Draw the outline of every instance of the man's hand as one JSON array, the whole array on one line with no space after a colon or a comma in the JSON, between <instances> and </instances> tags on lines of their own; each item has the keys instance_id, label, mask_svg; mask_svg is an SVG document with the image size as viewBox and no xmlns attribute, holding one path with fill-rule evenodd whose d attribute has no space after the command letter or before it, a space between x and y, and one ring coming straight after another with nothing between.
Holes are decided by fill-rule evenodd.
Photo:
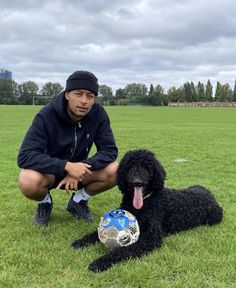
<instances>
[{"instance_id":1,"label":"man's hand","mask_svg":"<svg viewBox=\"0 0 236 288\"><path fill-rule=\"evenodd\" d=\"M71 176L81 182L88 176L92 174L91 170L91 165L87 164L88 163L78 162L74 163L70 162L67 162L65 166L65 171Z\"/></svg>"},{"instance_id":2,"label":"man's hand","mask_svg":"<svg viewBox=\"0 0 236 288\"><path fill-rule=\"evenodd\" d=\"M62 179L56 188L56 189L60 189L63 185L65 185L65 189L68 194L70 190L78 191L76 190L78 190L77 186L78 188L78 182L79 182L78 180L74 178L69 175L68 175L63 179Z\"/></svg>"}]
</instances>

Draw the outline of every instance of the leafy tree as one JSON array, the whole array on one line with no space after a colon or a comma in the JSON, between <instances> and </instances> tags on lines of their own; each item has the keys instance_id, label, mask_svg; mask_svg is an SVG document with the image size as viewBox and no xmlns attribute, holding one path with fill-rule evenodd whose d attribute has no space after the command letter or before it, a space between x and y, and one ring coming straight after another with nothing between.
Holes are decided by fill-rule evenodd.
<instances>
[{"instance_id":1,"label":"leafy tree","mask_svg":"<svg viewBox=\"0 0 236 288\"><path fill-rule=\"evenodd\" d=\"M163 98L164 92L164 90L161 85L158 84L155 88L153 93L149 96L149 104L154 105L152 106L157 106L164 105L163 100L164 102L164 96Z\"/></svg>"},{"instance_id":2,"label":"leafy tree","mask_svg":"<svg viewBox=\"0 0 236 288\"><path fill-rule=\"evenodd\" d=\"M185 100L185 95L184 88L185 87L181 86L177 89L178 97L178 98L180 102L184 102Z\"/></svg>"},{"instance_id":3,"label":"leafy tree","mask_svg":"<svg viewBox=\"0 0 236 288\"><path fill-rule=\"evenodd\" d=\"M102 104L105 105L114 105L115 103L115 101L113 101L113 95L112 88L108 86L103 84L104 85L100 85L99 90L99 95L100 97L98 98L102 97Z\"/></svg>"},{"instance_id":4,"label":"leafy tree","mask_svg":"<svg viewBox=\"0 0 236 288\"><path fill-rule=\"evenodd\" d=\"M198 96L196 91L195 86L193 82L191 82L191 89L192 101L197 102L198 100Z\"/></svg>"},{"instance_id":5,"label":"leafy tree","mask_svg":"<svg viewBox=\"0 0 236 288\"><path fill-rule=\"evenodd\" d=\"M236 78L235 81L233 93L233 101L236 102Z\"/></svg>"},{"instance_id":6,"label":"leafy tree","mask_svg":"<svg viewBox=\"0 0 236 288\"><path fill-rule=\"evenodd\" d=\"M51 101L52 98L57 95L63 90L63 86L59 83L57 83L47 82L42 88L39 95L38 96L35 100L36 105L37 104L44 105L50 101ZM40 97L41 96L43 97Z\"/></svg>"},{"instance_id":7,"label":"leafy tree","mask_svg":"<svg viewBox=\"0 0 236 288\"><path fill-rule=\"evenodd\" d=\"M0 104L16 104L18 103L17 92L17 84L15 81L10 79L0 78Z\"/></svg>"},{"instance_id":8,"label":"leafy tree","mask_svg":"<svg viewBox=\"0 0 236 288\"><path fill-rule=\"evenodd\" d=\"M151 96L154 92L154 87L152 83L150 86L150 88L148 94L148 96Z\"/></svg>"},{"instance_id":9,"label":"leafy tree","mask_svg":"<svg viewBox=\"0 0 236 288\"><path fill-rule=\"evenodd\" d=\"M166 106L168 106L169 100L169 98L167 94L163 93L161 96L161 105Z\"/></svg>"},{"instance_id":10,"label":"leafy tree","mask_svg":"<svg viewBox=\"0 0 236 288\"><path fill-rule=\"evenodd\" d=\"M215 95L215 100L218 101L223 102L232 101L233 99L233 92L228 83L224 84L222 84L218 81L217 80L217 85Z\"/></svg>"},{"instance_id":11,"label":"leafy tree","mask_svg":"<svg viewBox=\"0 0 236 288\"><path fill-rule=\"evenodd\" d=\"M214 100L217 101L221 101L221 86L222 86L220 82L218 80L217 82L215 94Z\"/></svg>"},{"instance_id":12,"label":"leafy tree","mask_svg":"<svg viewBox=\"0 0 236 288\"><path fill-rule=\"evenodd\" d=\"M167 92L168 97L171 102L177 102L179 101L178 97L178 93L176 87L172 86L174 87L169 88L169 90Z\"/></svg>"},{"instance_id":13,"label":"leafy tree","mask_svg":"<svg viewBox=\"0 0 236 288\"><path fill-rule=\"evenodd\" d=\"M197 85L197 95L198 101L205 101L206 99L204 84L199 81Z\"/></svg>"},{"instance_id":14,"label":"leafy tree","mask_svg":"<svg viewBox=\"0 0 236 288\"><path fill-rule=\"evenodd\" d=\"M164 94L164 90L162 86L158 84L155 88L154 91L154 93L156 93L160 95L163 95Z\"/></svg>"},{"instance_id":15,"label":"leafy tree","mask_svg":"<svg viewBox=\"0 0 236 288\"><path fill-rule=\"evenodd\" d=\"M33 102L33 96L38 95L39 88L37 84L35 82L31 81L28 81L23 83L18 86L19 88L19 93L20 95L19 100L21 104L32 104Z\"/></svg>"},{"instance_id":16,"label":"leafy tree","mask_svg":"<svg viewBox=\"0 0 236 288\"><path fill-rule=\"evenodd\" d=\"M190 102L192 102L193 99L192 90L191 84L188 82L187 81L184 85L184 91L185 101Z\"/></svg>"},{"instance_id":17,"label":"leafy tree","mask_svg":"<svg viewBox=\"0 0 236 288\"><path fill-rule=\"evenodd\" d=\"M112 88L108 86L103 84L104 85L100 85L99 90L99 96L109 99L113 97L113 95Z\"/></svg>"},{"instance_id":18,"label":"leafy tree","mask_svg":"<svg viewBox=\"0 0 236 288\"><path fill-rule=\"evenodd\" d=\"M168 97L169 101L174 102L183 102L185 101L184 88L182 85L181 87L177 88L176 87L172 87L168 90L167 95L167 99Z\"/></svg>"},{"instance_id":19,"label":"leafy tree","mask_svg":"<svg viewBox=\"0 0 236 288\"><path fill-rule=\"evenodd\" d=\"M120 89L117 89L115 93L115 97L118 99L122 99L126 98L126 93L125 89L124 89L118 88Z\"/></svg>"},{"instance_id":20,"label":"leafy tree","mask_svg":"<svg viewBox=\"0 0 236 288\"><path fill-rule=\"evenodd\" d=\"M205 97L206 101L213 101L213 88L211 83L209 79L208 79L205 89Z\"/></svg>"},{"instance_id":21,"label":"leafy tree","mask_svg":"<svg viewBox=\"0 0 236 288\"><path fill-rule=\"evenodd\" d=\"M47 82L42 88L40 92L41 95L44 96L49 97L53 97L60 93L61 91L62 93L63 87L60 83L57 83Z\"/></svg>"},{"instance_id":22,"label":"leafy tree","mask_svg":"<svg viewBox=\"0 0 236 288\"><path fill-rule=\"evenodd\" d=\"M146 85L145 84L137 83L133 83L131 84L127 84L125 88L125 92L127 96L127 98L131 99L140 98L147 96L147 90L148 90Z\"/></svg>"},{"instance_id":23,"label":"leafy tree","mask_svg":"<svg viewBox=\"0 0 236 288\"><path fill-rule=\"evenodd\" d=\"M230 102L233 101L233 92L228 83L227 83L223 85L222 86L222 101L226 102Z\"/></svg>"}]
</instances>

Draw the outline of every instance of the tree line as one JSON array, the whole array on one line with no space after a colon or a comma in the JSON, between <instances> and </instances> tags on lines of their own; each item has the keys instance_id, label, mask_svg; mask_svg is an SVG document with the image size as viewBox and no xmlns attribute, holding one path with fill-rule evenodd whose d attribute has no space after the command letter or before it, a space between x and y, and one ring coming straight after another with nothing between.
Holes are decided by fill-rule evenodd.
<instances>
[{"instance_id":1,"label":"tree line","mask_svg":"<svg viewBox=\"0 0 236 288\"><path fill-rule=\"evenodd\" d=\"M63 90L63 86L58 83L53 83L49 82L44 85L40 91L38 84L32 81L28 81L21 84L17 84L14 80L8 79L0 78L0 104L17 104L32 105L34 100L35 104L43 105L49 102L51 98L59 93Z\"/></svg>"},{"instance_id":2,"label":"tree line","mask_svg":"<svg viewBox=\"0 0 236 288\"><path fill-rule=\"evenodd\" d=\"M152 83L149 88L145 84L139 83L131 83L122 88L117 89L114 94L111 87L104 84L100 86L97 100L104 105L141 105L164 106L168 105L169 102L211 102L215 101L224 102L236 102L236 79L233 88L233 90L228 83L223 84L218 81L213 96L213 87L209 79L206 84L199 81L196 86L193 82L186 82L181 86L177 88L173 86L166 93L163 87L158 83L155 87ZM14 80L0 78L0 104L22 104L31 105L33 104L44 105L50 101L55 96L63 90L63 86L58 83L47 82L40 90L36 83L32 81L28 81L18 85Z\"/></svg>"}]
</instances>

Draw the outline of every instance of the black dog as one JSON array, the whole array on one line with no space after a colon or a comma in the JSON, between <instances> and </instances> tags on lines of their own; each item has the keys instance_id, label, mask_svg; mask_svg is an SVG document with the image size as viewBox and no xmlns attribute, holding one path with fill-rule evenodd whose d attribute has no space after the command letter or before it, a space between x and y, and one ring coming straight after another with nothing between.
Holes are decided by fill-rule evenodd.
<instances>
[{"instance_id":1,"label":"black dog","mask_svg":"<svg viewBox=\"0 0 236 288\"><path fill-rule=\"evenodd\" d=\"M192 186L182 190L170 189L164 187L164 182L166 174L164 168L156 158L152 152L145 150L135 150L126 153L120 163L117 174L118 186L123 196L120 208L129 211L137 218L140 228L140 236L137 242L129 246L118 248L99 258L89 265L89 269L95 272L103 271L109 269L113 265L126 259L139 257L156 248L161 247L163 241L163 237L167 235L194 228L194 227L207 224L212 225L218 223L222 220L223 214L222 208L218 204L212 194L205 188L201 186ZM77 249L94 243L98 241L98 233L95 231L90 234L72 243L72 247Z\"/></svg>"}]
</instances>

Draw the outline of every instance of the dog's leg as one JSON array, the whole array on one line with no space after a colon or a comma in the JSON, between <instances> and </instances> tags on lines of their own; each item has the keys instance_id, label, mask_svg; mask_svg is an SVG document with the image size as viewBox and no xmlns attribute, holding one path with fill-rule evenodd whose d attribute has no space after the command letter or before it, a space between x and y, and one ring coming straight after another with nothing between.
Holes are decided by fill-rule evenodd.
<instances>
[{"instance_id":1,"label":"dog's leg","mask_svg":"<svg viewBox=\"0 0 236 288\"><path fill-rule=\"evenodd\" d=\"M94 244L99 241L98 234L97 230L96 230L91 233L85 236L78 240L74 241L71 245L74 249L78 249L83 247L88 246L92 244Z\"/></svg>"},{"instance_id":2,"label":"dog's leg","mask_svg":"<svg viewBox=\"0 0 236 288\"><path fill-rule=\"evenodd\" d=\"M161 232L159 237L158 237L151 234L150 235L144 234L146 235L141 236L137 242L129 246L124 247L120 247L99 258L93 262L89 265L89 270L93 271L94 272L101 272L106 270L110 268L115 264L117 263L128 259L140 257L145 254L155 249L156 248L161 247L163 238Z\"/></svg>"}]
</instances>

